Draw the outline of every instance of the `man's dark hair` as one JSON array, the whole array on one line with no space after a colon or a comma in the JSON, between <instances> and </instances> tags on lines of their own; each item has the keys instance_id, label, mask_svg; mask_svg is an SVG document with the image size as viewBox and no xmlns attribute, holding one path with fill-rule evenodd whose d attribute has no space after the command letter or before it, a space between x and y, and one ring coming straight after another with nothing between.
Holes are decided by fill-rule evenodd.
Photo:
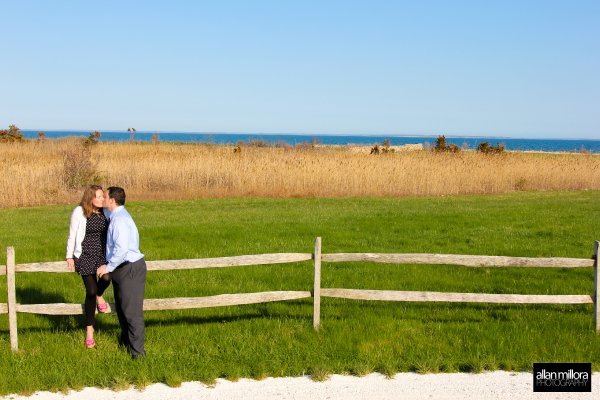
<instances>
[{"instance_id":1,"label":"man's dark hair","mask_svg":"<svg viewBox=\"0 0 600 400\"><path fill-rule=\"evenodd\" d=\"M110 187L109 186L108 191L109 198L114 199L117 205L122 206L120 205L125 205L126 196L125 193L124 189L120 187Z\"/></svg>"}]
</instances>

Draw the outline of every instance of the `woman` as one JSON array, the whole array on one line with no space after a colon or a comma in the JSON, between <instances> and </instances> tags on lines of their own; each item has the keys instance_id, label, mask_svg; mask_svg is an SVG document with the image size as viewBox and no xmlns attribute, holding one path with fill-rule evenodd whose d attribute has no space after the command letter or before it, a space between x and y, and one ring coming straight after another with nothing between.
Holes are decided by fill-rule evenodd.
<instances>
[{"instance_id":1,"label":"woman","mask_svg":"<svg viewBox=\"0 0 600 400\"><path fill-rule=\"evenodd\" d=\"M94 330L95 311L96 307L100 313L110 313L110 308L102 296L104 292L110 283L110 275L106 274L99 278L95 277L97 268L106 263L105 255L108 221L103 208L103 190L101 186L91 185L85 189L80 204L74 210L71 217L69 235L67 246L66 260L68 268L72 271L76 271L82 277L86 292L85 305L86 336L85 343L86 349L95 347Z\"/></svg>"}]
</instances>

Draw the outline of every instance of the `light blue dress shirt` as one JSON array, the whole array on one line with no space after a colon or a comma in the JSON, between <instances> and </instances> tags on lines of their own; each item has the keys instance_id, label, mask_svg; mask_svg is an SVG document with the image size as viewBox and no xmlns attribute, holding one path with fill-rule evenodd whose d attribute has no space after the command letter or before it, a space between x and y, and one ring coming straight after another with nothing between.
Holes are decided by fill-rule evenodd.
<instances>
[{"instance_id":1,"label":"light blue dress shirt","mask_svg":"<svg viewBox=\"0 0 600 400\"><path fill-rule=\"evenodd\" d=\"M107 265L107 271L112 272L120 265L125 262L134 262L139 260L144 257L139 248L139 234L136 226L131 216L123 206L119 206L110 213L107 240L107 249L106 253Z\"/></svg>"}]
</instances>

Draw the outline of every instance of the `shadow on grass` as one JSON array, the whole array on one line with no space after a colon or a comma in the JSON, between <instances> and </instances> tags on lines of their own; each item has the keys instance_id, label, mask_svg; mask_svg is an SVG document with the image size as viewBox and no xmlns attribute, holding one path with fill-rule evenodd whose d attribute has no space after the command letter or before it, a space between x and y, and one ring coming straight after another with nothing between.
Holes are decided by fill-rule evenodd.
<instances>
[{"instance_id":1,"label":"shadow on grass","mask_svg":"<svg viewBox=\"0 0 600 400\"><path fill-rule=\"evenodd\" d=\"M25 288L17 288L16 291L17 299L18 303L23 304L36 304L59 303L65 303L66 299L62 296L58 294L50 292L45 291L39 287L27 287Z\"/></svg>"},{"instance_id":2,"label":"shadow on grass","mask_svg":"<svg viewBox=\"0 0 600 400\"><path fill-rule=\"evenodd\" d=\"M221 323L243 321L258 319L266 319L265 315L258 313L250 313L252 314L224 316L210 316L206 317L194 316L181 316L167 319L149 318L146 317L145 322L145 327L162 326L168 326L186 324L194 325L197 324L202 324Z\"/></svg>"},{"instance_id":3,"label":"shadow on grass","mask_svg":"<svg viewBox=\"0 0 600 400\"><path fill-rule=\"evenodd\" d=\"M545 314L549 318L559 318L564 314L592 315L592 305L588 304L514 304L484 303L412 303L408 302L364 301L360 300L350 303L346 300L335 300L321 303L321 318L325 320L331 320L354 319L366 315L375 318L391 318L406 321L414 321L424 323L465 323L504 322L514 321L515 313L524 317L531 314Z\"/></svg>"},{"instance_id":4,"label":"shadow on grass","mask_svg":"<svg viewBox=\"0 0 600 400\"><path fill-rule=\"evenodd\" d=\"M262 319L280 318L290 320L302 320L310 324L312 320L310 316L295 316L281 312L272 313L266 310L248 310L248 312L225 316L214 315L210 316L178 315L180 316L154 314L166 311L157 311L145 312L145 327L174 326L184 324L192 325L201 324L226 323ZM28 327L18 327L19 333L50 331L57 331L69 333L79 331L84 328L84 315L51 315L35 314L35 317L42 318L48 322L50 326L40 326L34 323L28 323ZM65 303L65 299L55 294L40 294L39 290L31 289L22 290L18 290L19 299L28 299L27 304ZM97 331L119 334L120 328L116 314L116 312L98 317L96 313L95 326ZM8 326L0 328L0 334L9 334ZM195 310L181 310L181 312L188 311L192 312Z\"/></svg>"},{"instance_id":5,"label":"shadow on grass","mask_svg":"<svg viewBox=\"0 0 600 400\"><path fill-rule=\"evenodd\" d=\"M328 307L346 309L353 312L352 308L359 307L362 309L372 309L375 311L385 311L390 310L395 307L399 311L416 311L429 313L434 312L455 312L457 308L467 311L486 312L511 311L520 310L557 311L563 311L568 308L572 313L576 309L584 310L587 308L592 308L593 304L553 304L533 303L529 304L523 303L516 304L502 303L436 302L406 302L384 301L333 299L322 300L321 308Z\"/></svg>"},{"instance_id":6,"label":"shadow on grass","mask_svg":"<svg viewBox=\"0 0 600 400\"><path fill-rule=\"evenodd\" d=\"M43 330L51 331L72 332L82 330L85 324L84 315L57 315L35 314L29 314L48 322L48 326L41 327L39 326L32 326L24 327L18 325L18 331L21 333L45 331ZM46 291L39 287L29 287L16 289L17 300L19 304L37 304L68 303L67 299L56 293ZM107 321L103 321L103 318L96 317L95 324L97 329L109 329L116 325ZM17 318L20 319L19 316L23 313L19 313ZM82 292L82 298L85 293Z\"/></svg>"},{"instance_id":7,"label":"shadow on grass","mask_svg":"<svg viewBox=\"0 0 600 400\"><path fill-rule=\"evenodd\" d=\"M387 317L407 321L414 321L424 323L459 323L463 324L487 322L491 321L506 322L511 320L511 313L518 310L536 312L545 311L559 314L564 312L575 313L587 313L587 305L509 304L461 304L457 311L457 304L433 303L429 304L413 303L352 301L328 299L322 302L322 322L357 319L361 315L373 313L373 318ZM312 305L302 301L234 306L242 308L230 315L193 315L201 309L193 309L145 312L145 321L146 327L213 324L218 323L230 323L261 319L269 320L273 319L300 322L308 325L312 324L312 310L303 309ZM44 324L28 323L28 327L19 328L19 332L51 331L74 332L84 328L84 315L67 316L39 315L35 316L47 320L50 326L39 326ZM39 287L17 288L18 301L24 304L66 303L66 299L61 295L43 290ZM96 316L96 329L108 332L121 332L115 311L108 315ZM0 333L8 332L8 325L0 327ZM277 304L277 309L270 308L270 304ZM222 309L220 306L210 310Z\"/></svg>"}]
</instances>

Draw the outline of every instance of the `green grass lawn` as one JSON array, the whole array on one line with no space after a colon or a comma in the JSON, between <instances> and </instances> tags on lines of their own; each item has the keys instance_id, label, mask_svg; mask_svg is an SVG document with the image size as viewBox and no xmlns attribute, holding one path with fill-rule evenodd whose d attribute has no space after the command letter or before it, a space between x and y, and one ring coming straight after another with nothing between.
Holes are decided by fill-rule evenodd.
<instances>
[{"instance_id":1,"label":"green grass lawn","mask_svg":"<svg viewBox=\"0 0 600 400\"><path fill-rule=\"evenodd\" d=\"M18 314L20 353L10 352L7 315L0 316L0 394L99 386L121 388L131 384L141 387L156 381L174 385L190 380L210 382L219 377L232 378L311 374L319 380L331 373L367 374L376 370L389 375L401 371L436 372L440 371L531 370L533 362L593 362L593 370L600 370L600 336L593 330L592 305L523 305L372 302L322 298L320 332L312 331L312 299L284 302L195 310L145 312L147 359L134 362L117 345L118 323L115 315L99 315L95 350L85 350L82 317L58 317ZM315 236L323 237L323 253L345 252L444 253L544 257L591 257L594 240L600 240L600 191L581 192L523 193L495 196L387 199L215 199L192 201L136 202L127 205L140 230L142 250L148 260L197 258L279 252L312 252ZM481 268L363 263L323 263L322 287L498 293L549 294L592 294L594 276L593 269ZM311 290L314 269L311 262L290 264L198 270L148 272L146 298L180 297L274 290ZM15 246L17 263L63 260L71 206L50 206L41 208L0 209L0 264L5 264L5 246ZM83 286L77 274L18 273L17 278L17 301L21 303L83 302ZM0 302L6 302L5 289L1 289ZM0 288L5 288L6 278L1 276ZM105 297L112 301L112 288Z\"/></svg>"}]
</instances>

